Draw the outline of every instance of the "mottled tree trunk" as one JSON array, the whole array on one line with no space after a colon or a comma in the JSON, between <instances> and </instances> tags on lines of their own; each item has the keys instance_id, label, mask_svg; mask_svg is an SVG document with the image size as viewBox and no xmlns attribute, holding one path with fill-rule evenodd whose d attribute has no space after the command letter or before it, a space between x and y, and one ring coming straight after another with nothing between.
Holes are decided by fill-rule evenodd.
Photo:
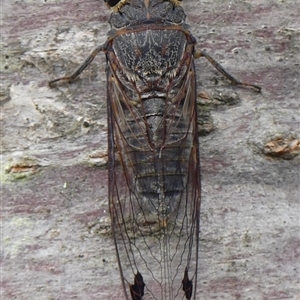
<instances>
[{"instance_id":1,"label":"mottled tree trunk","mask_svg":"<svg viewBox=\"0 0 300 300\"><path fill-rule=\"evenodd\" d=\"M104 55L100 54L75 83L50 89L47 84L49 80L72 72L85 58L95 46L104 42L109 28L107 22L110 13L103 1L91 0L73 1L67 0L21 1L1 0L1 99L1 204L1 299L123 299L118 269L111 236L107 200L107 141L105 63ZM211 111L214 130L200 138L202 189L200 265L197 299L249 299L258 300L299 299L299 156L290 155L281 157L279 148L265 143L282 137L291 140L291 152L297 153L299 134L299 1L258 1L190 0L182 1L193 33L197 40L200 49L204 49L240 80L262 85L262 94L234 87L204 59L196 61L199 101L204 111ZM267 151L277 152L278 157L266 156Z\"/></svg>"}]
</instances>

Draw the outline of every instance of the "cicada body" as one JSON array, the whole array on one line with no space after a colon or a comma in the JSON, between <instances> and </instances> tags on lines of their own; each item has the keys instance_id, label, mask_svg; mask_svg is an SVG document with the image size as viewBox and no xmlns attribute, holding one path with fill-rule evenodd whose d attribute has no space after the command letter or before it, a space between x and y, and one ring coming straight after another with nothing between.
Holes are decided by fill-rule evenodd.
<instances>
[{"instance_id":1,"label":"cicada body","mask_svg":"<svg viewBox=\"0 0 300 300\"><path fill-rule=\"evenodd\" d=\"M195 71L193 59L195 40L185 27L184 22L185 15L177 1L147 0L123 1L116 12L111 15L110 22L112 29L106 48L107 66L109 142L109 201L113 232L123 286L127 299L139 300L144 299L172 300L179 299L195 299L197 278L199 233L200 195L200 183L197 126Z\"/></svg>"}]
</instances>

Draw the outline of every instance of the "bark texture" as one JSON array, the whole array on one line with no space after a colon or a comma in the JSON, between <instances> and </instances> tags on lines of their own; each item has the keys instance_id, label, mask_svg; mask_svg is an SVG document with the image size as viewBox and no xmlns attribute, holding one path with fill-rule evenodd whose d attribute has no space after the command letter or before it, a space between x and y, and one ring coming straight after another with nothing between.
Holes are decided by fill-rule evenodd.
<instances>
[{"instance_id":1,"label":"bark texture","mask_svg":"<svg viewBox=\"0 0 300 300\"><path fill-rule=\"evenodd\" d=\"M109 13L103 1L91 0L72 1L68 0L21 1L1 0L1 85L0 89L1 115L1 299L111 299L123 299L116 259L110 230L107 200L107 141L105 63L104 55L99 54L95 60L74 84L51 89L47 85L48 80L70 73L81 63L94 47L106 41ZM247 1L201 0L182 1L193 33L197 40L200 49L204 49L239 79L263 86L262 94L234 87L204 60L196 60L199 100L202 110L211 112L213 122L207 135L200 137L202 188L200 264L197 299L256 300L299 299L299 264L300 250L299 227L299 149L299 24L300 17L298 1L260 0ZM289 154L281 155L282 150Z\"/></svg>"}]
</instances>

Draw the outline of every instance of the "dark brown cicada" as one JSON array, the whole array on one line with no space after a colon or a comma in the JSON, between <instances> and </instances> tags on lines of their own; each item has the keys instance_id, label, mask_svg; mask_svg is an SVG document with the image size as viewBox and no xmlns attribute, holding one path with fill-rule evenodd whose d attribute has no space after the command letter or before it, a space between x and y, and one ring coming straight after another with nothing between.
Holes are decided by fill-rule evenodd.
<instances>
[{"instance_id":1,"label":"dark brown cicada","mask_svg":"<svg viewBox=\"0 0 300 300\"><path fill-rule=\"evenodd\" d=\"M49 84L62 80L73 81L92 60L99 51L105 52L107 60L107 96L109 135L109 204L113 234L123 287L126 299L138 300L145 299L167 300L184 299L196 299L199 237L200 193L200 180L197 125L196 91L194 57L204 56L220 71L232 80L235 84L249 85L238 81L221 68L210 56L202 52L195 52L195 39L186 28L184 12L178 0L106 0L107 4L114 9L109 22L112 27L107 42L95 50L71 77L58 78ZM260 87L248 85L257 89Z\"/></svg>"}]
</instances>

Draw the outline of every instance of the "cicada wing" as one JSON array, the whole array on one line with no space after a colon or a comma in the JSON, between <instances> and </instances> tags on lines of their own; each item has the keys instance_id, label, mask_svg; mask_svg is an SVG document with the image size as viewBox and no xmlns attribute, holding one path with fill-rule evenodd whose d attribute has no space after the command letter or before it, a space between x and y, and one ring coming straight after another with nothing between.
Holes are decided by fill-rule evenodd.
<instances>
[{"instance_id":1,"label":"cicada wing","mask_svg":"<svg viewBox=\"0 0 300 300\"><path fill-rule=\"evenodd\" d=\"M157 300L195 299L197 278L198 258L200 199L200 186L195 79L195 71L191 53L186 62L187 67L176 87L180 87L176 97L162 99L158 98L135 101L129 98L128 91L134 89L133 85L119 81L117 67L113 61L108 60L108 105L109 139L109 201L113 232L123 286L127 299L140 300L159 299Z\"/></svg>"}]
</instances>

